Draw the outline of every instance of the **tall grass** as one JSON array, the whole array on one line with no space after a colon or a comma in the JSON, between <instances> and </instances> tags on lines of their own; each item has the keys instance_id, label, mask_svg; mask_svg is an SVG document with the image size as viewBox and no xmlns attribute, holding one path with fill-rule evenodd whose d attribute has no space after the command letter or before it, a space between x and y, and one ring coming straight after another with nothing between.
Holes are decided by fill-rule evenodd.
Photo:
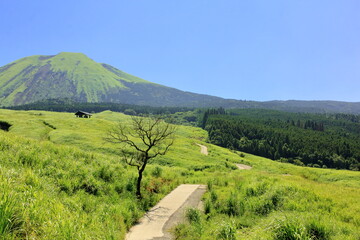
<instances>
[{"instance_id":1,"label":"tall grass","mask_svg":"<svg viewBox=\"0 0 360 240\"><path fill-rule=\"evenodd\" d=\"M103 239L110 238L121 239L129 227L135 223L149 205L152 205L166 193L162 189L165 183L160 182L158 186L160 195L156 197L149 193L146 194L143 201L149 203L138 202L131 191L135 182L129 182L128 179L133 179L133 173L130 169L125 171L123 165L114 159L93 153L86 153L75 148L60 146L23 139L7 134L0 133L0 142L9 147L0 154L1 177L0 182L1 189L0 194L0 234L5 239L17 238L52 239Z\"/></svg>"},{"instance_id":2,"label":"tall grass","mask_svg":"<svg viewBox=\"0 0 360 240\"><path fill-rule=\"evenodd\" d=\"M17 202L15 197L11 194L9 190L2 186L2 190L0 194L0 237L3 239L10 239L15 237L16 236L20 236L22 230L23 220L20 212L16 209L19 202Z\"/></svg>"},{"instance_id":3,"label":"tall grass","mask_svg":"<svg viewBox=\"0 0 360 240\"><path fill-rule=\"evenodd\" d=\"M136 172L122 162L117 150L106 144L102 139L108 128L119 121L127 125L128 116L108 111L94 115L92 119L75 119L72 114L31 111L16 111L0 110L0 120L5 120L12 124L9 132L0 132L0 238L9 239L123 239L127 231L147 210L179 184L186 183L207 184L209 190L204 196L204 212L193 209L187 220L174 229L175 239L292 239L344 239L356 239L360 234L360 207L358 203L360 196L360 174L356 172L301 167L272 161L249 154L239 153L208 144L209 156L201 155L199 147L195 144L206 140L206 132L198 128L179 126L175 144L168 155L160 157L146 168L143 184L144 199L137 200L134 193L135 189ZM252 165L253 170L243 171L234 169L232 164L237 162Z\"/></svg>"},{"instance_id":4,"label":"tall grass","mask_svg":"<svg viewBox=\"0 0 360 240\"><path fill-rule=\"evenodd\" d=\"M191 235L197 239L301 239L356 239L360 232L358 219L354 213L360 211L354 196L360 196L359 188L342 187L342 195L338 196L333 190L338 189L336 185L320 183L310 180L298 181L297 177L293 178L288 176L270 174L262 171L252 170L253 171L233 172L228 175L229 186L222 185L220 180L212 179L212 190L205 195L205 206L203 215L200 219L205 219L203 223L203 231L201 236ZM341 205L343 199L347 199L348 206L352 213L348 212L353 218L345 218L339 213L343 212L343 205ZM185 238L178 235L178 239L189 239L193 226L184 224L181 231L187 234ZM322 192L313 190L323 188ZM238 184L240 178L242 183Z\"/></svg>"},{"instance_id":5,"label":"tall grass","mask_svg":"<svg viewBox=\"0 0 360 240\"><path fill-rule=\"evenodd\" d=\"M312 219L307 221L305 224L296 219L286 219L278 222L275 227L273 235L275 239L284 240L304 240L302 239L325 240L330 239L331 231L324 226L319 220Z\"/></svg>"}]
</instances>

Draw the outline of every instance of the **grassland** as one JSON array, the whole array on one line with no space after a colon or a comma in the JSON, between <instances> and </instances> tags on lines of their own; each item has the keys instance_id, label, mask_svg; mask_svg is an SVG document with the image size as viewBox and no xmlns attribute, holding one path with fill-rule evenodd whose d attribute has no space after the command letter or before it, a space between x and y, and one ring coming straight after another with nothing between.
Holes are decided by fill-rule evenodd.
<instances>
[{"instance_id":1,"label":"grassland","mask_svg":"<svg viewBox=\"0 0 360 240\"><path fill-rule=\"evenodd\" d=\"M22 111L0 110L0 120L13 124L9 132L0 131L0 238L9 239L122 239L128 229L150 207L180 183L192 183L207 184L208 190L204 197L204 212L189 209L187 221L179 225L173 230L178 239L360 239L360 207L358 203L360 196L360 172L355 172L301 167L277 162L245 153L235 152L206 143L207 138L206 131L193 127L178 126L176 143L168 154L157 159L147 168L143 186L144 199L138 201L134 195L136 170L123 164L117 153L117 147L103 141L107 131L118 123L126 124L131 120L128 116L108 111L96 114L90 119L75 118L73 114L35 111ZM248 171L235 169L234 162L249 164L254 168ZM209 156L202 155L196 143L208 146Z\"/></svg>"}]
</instances>

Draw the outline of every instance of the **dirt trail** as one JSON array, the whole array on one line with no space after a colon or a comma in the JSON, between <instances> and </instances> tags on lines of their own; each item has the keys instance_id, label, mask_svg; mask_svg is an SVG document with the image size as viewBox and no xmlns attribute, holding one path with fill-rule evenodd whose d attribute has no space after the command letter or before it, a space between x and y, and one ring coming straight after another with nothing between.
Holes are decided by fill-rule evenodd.
<instances>
[{"instance_id":1,"label":"dirt trail","mask_svg":"<svg viewBox=\"0 0 360 240\"><path fill-rule=\"evenodd\" d=\"M201 153L205 155L208 155L208 148L206 146L199 144L195 144L199 146L200 146L201 149L200 150Z\"/></svg>"},{"instance_id":2,"label":"dirt trail","mask_svg":"<svg viewBox=\"0 0 360 240\"><path fill-rule=\"evenodd\" d=\"M206 190L206 186L203 185L181 184L169 194L166 196L143 217L140 219L138 224L132 227L126 236L125 240L171 240L171 234L167 231L183 219L184 210L189 207L198 207L203 194Z\"/></svg>"},{"instance_id":3,"label":"dirt trail","mask_svg":"<svg viewBox=\"0 0 360 240\"><path fill-rule=\"evenodd\" d=\"M241 164L236 164L237 167L241 170L248 170L252 169L252 167L247 165Z\"/></svg>"}]
</instances>

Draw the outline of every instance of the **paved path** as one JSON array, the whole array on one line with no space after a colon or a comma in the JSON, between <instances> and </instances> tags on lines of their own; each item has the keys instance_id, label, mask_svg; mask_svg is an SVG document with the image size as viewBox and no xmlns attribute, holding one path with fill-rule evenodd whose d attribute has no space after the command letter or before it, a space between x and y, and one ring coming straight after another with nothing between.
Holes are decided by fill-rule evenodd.
<instances>
[{"instance_id":1,"label":"paved path","mask_svg":"<svg viewBox=\"0 0 360 240\"><path fill-rule=\"evenodd\" d=\"M206 186L202 185L183 184L180 185L166 196L143 217L139 221L139 223L131 228L125 239L128 240L170 240L172 235L167 231L182 219L184 210L188 207L198 207L202 195L206 190Z\"/></svg>"},{"instance_id":2,"label":"paved path","mask_svg":"<svg viewBox=\"0 0 360 240\"><path fill-rule=\"evenodd\" d=\"M248 170L252 169L252 167L247 165L241 164L236 164L237 167L241 170Z\"/></svg>"},{"instance_id":3,"label":"paved path","mask_svg":"<svg viewBox=\"0 0 360 240\"><path fill-rule=\"evenodd\" d=\"M195 144L199 146L200 146L201 149L200 150L201 153L205 155L208 155L208 150L206 146L199 144Z\"/></svg>"}]
</instances>

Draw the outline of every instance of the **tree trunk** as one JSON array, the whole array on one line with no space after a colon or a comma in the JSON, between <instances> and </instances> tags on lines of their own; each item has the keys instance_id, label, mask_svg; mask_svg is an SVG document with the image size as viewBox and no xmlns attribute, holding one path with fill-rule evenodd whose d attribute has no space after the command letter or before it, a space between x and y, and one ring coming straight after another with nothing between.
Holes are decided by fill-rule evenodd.
<instances>
[{"instance_id":1,"label":"tree trunk","mask_svg":"<svg viewBox=\"0 0 360 240\"><path fill-rule=\"evenodd\" d=\"M138 170L138 172L137 187L136 194L138 199L142 199L141 190L141 182L143 175L142 175L144 171L146 166L149 159L148 154L147 156L147 152L146 155L143 159L143 164Z\"/></svg>"},{"instance_id":2,"label":"tree trunk","mask_svg":"<svg viewBox=\"0 0 360 240\"><path fill-rule=\"evenodd\" d=\"M138 199L141 199L142 198L141 191L141 184L143 169L139 169L138 174L137 184L136 193Z\"/></svg>"}]
</instances>

